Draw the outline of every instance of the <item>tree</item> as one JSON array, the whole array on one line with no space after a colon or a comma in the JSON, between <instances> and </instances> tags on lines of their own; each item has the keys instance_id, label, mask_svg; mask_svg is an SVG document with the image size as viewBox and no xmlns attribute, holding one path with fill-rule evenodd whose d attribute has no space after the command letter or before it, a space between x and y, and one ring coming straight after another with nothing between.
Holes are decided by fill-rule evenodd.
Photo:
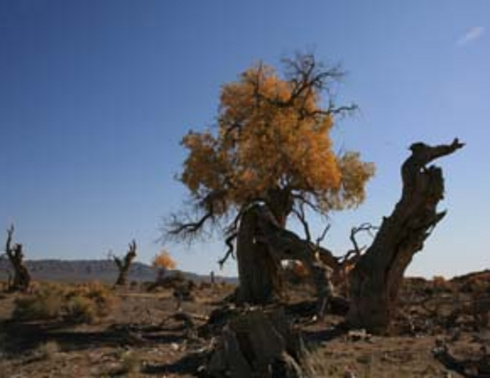
<instances>
[{"instance_id":1,"label":"tree","mask_svg":"<svg viewBox=\"0 0 490 378\"><path fill-rule=\"evenodd\" d=\"M354 207L365 199L365 185L374 173L374 165L362 161L358 152L349 151L339 154L334 153L330 132L336 118L356 110L356 105L336 106L331 93L344 74L338 67L327 67L317 62L313 55L305 54L284 60L284 74L281 78L272 67L259 63L242 73L238 81L224 85L221 92L217 131L189 132L181 142L188 152L180 179L190 192L191 211L174 215L167 229L167 235L190 239L207 231L219 230L224 234L228 250L220 265L233 253L235 239L239 272L241 297L245 301L255 303L267 302L279 289L279 261L269 240L257 238L258 222L274 230L276 237L285 229L287 219L292 215L296 216L304 227L305 237L301 255L294 258L308 259L306 266L312 267L314 250L306 216L308 210L324 216L331 211ZM323 107L322 94L327 94L327 105ZM282 234L283 241L289 238L290 234ZM285 254L287 248L278 248Z\"/></svg>"},{"instance_id":2,"label":"tree","mask_svg":"<svg viewBox=\"0 0 490 378\"><path fill-rule=\"evenodd\" d=\"M410 147L412 154L406 159L401 169L403 185L401 198L390 216L384 218L381 226L372 244L360 258L350 275L350 296L351 304L346 318L352 328L365 328L371 332L380 333L386 331L396 307L399 289L406 269L415 254L423 248L424 242L447 212L437 212L437 206L444 194L444 182L441 168L427 165L438 158L450 154L465 146L456 139L449 145L430 146L423 143L415 143Z\"/></svg>"},{"instance_id":3,"label":"tree","mask_svg":"<svg viewBox=\"0 0 490 378\"><path fill-rule=\"evenodd\" d=\"M158 269L158 276L157 281L162 279L165 274L167 270L176 268L176 263L170 255L166 250L162 250L159 254L155 256L152 262L152 267Z\"/></svg>"},{"instance_id":4,"label":"tree","mask_svg":"<svg viewBox=\"0 0 490 378\"><path fill-rule=\"evenodd\" d=\"M131 266L136 255L136 249L137 247L135 239L129 244L128 251L123 258L118 257L111 254L110 255L114 261L119 271L117 280L116 281L115 286L126 286L127 282L128 273Z\"/></svg>"},{"instance_id":5,"label":"tree","mask_svg":"<svg viewBox=\"0 0 490 378\"><path fill-rule=\"evenodd\" d=\"M5 252L11 264L14 271L14 276L13 281L9 289L13 291L26 291L29 287L31 279L29 272L24 263L24 256L22 244L15 243L12 247L12 239L14 231L14 226L12 225L7 231L7 238L6 243Z\"/></svg>"}]
</instances>

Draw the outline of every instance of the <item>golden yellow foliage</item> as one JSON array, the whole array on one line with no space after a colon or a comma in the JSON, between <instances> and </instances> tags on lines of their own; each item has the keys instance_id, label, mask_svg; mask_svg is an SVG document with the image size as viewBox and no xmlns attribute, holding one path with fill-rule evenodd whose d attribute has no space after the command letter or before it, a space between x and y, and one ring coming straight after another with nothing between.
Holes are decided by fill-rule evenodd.
<instances>
[{"instance_id":1,"label":"golden yellow foliage","mask_svg":"<svg viewBox=\"0 0 490 378\"><path fill-rule=\"evenodd\" d=\"M176 267L176 263L167 251L164 250L155 256L152 262L152 266L155 268L171 269L175 269Z\"/></svg>"},{"instance_id":2,"label":"golden yellow foliage","mask_svg":"<svg viewBox=\"0 0 490 378\"><path fill-rule=\"evenodd\" d=\"M330 210L356 206L364 200L366 183L374 173L374 165L362 161L358 152L348 152L338 157L333 150L330 134L334 121L334 112L322 108L320 92L322 88L316 87L314 83L300 90L296 78L280 78L272 67L259 64L245 71L236 82L228 83L222 87L218 117L218 128L216 133L190 131L182 140L182 145L189 151L180 180L189 188L192 196L202 208L216 216L225 215L228 211L258 200L268 203L275 215L285 219L299 197L304 203L313 204L315 212L325 213ZM279 198L283 202L274 208L274 204ZM212 195L216 196L210 201Z\"/></svg>"}]
</instances>

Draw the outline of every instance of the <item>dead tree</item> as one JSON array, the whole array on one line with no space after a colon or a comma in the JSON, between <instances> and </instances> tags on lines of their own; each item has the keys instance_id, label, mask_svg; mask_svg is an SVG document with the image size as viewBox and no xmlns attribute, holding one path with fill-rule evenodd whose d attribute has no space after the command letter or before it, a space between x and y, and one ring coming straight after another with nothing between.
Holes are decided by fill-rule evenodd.
<instances>
[{"instance_id":1,"label":"dead tree","mask_svg":"<svg viewBox=\"0 0 490 378\"><path fill-rule=\"evenodd\" d=\"M29 272L24 263L24 255L22 245L17 243L12 246L12 240L14 229L13 224L7 231L7 238L6 243L5 252L12 266L14 273L13 281L9 286L9 291L22 291L24 292L28 290L31 279Z\"/></svg>"},{"instance_id":2,"label":"dead tree","mask_svg":"<svg viewBox=\"0 0 490 378\"><path fill-rule=\"evenodd\" d=\"M119 271L117 280L116 281L115 286L126 286L127 282L128 273L131 266L136 255L136 249L137 245L134 239L129 245L128 251L124 258L117 257L111 254L110 255L114 261Z\"/></svg>"},{"instance_id":3,"label":"dead tree","mask_svg":"<svg viewBox=\"0 0 490 378\"><path fill-rule=\"evenodd\" d=\"M351 303L347 317L348 324L354 328L364 328L371 332L378 333L385 332L388 328L390 319L395 311L399 289L405 270L411 261L415 253L422 249L425 241L439 221L444 217L446 213L437 211L437 204L443 199L444 189L444 182L441 168L427 165L439 157L451 154L464 146L456 138L450 145L430 146L423 143L415 143L410 147L412 154L403 164L401 170L403 184L402 195L393 212L389 217L385 217L377 234L372 244L362 256L350 274L350 297Z\"/></svg>"}]
</instances>

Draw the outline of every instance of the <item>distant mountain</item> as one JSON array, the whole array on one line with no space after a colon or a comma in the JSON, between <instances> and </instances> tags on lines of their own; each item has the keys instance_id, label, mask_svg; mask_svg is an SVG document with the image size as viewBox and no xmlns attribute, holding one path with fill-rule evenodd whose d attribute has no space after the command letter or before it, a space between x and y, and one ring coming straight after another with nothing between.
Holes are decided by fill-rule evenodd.
<instances>
[{"instance_id":1,"label":"distant mountain","mask_svg":"<svg viewBox=\"0 0 490 378\"><path fill-rule=\"evenodd\" d=\"M27 260L26 265L34 280L45 281L76 282L97 281L113 283L116 280L118 272L113 260L56 260ZM147 264L135 262L132 266L129 273L128 281L154 281L156 277L156 270ZM8 276L8 271L11 269L10 264L6 259L0 259L0 280L6 280ZM210 280L209 275L200 275L188 272L182 272L187 279L191 279L197 282ZM238 279L231 277L224 277L216 276L217 280L236 283Z\"/></svg>"}]
</instances>

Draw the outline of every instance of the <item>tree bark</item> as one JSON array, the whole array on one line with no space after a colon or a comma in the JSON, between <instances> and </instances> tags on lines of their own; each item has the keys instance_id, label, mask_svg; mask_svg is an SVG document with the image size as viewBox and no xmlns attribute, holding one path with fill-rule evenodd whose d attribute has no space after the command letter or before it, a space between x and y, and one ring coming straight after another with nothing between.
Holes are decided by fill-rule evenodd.
<instances>
[{"instance_id":1,"label":"tree bark","mask_svg":"<svg viewBox=\"0 0 490 378\"><path fill-rule=\"evenodd\" d=\"M445 216L445 212L437 212L437 204L443 198L444 190L444 182L441 168L426 165L438 158L452 153L463 146L456 138L452 144L432 147L422 143L416 143L411 146L412 155L405 161L401 169L403 184L402 196L391 215L384 218L381 226L372 244L356 265L350 275L350 297L351 303L346 320L351 328L364 328L373 333L382 333L388 330L390 320L395 310L399 289L405 270L415 254L422 249L425 240L439 221Z\"/></svg>"},{"instance_id":2,"label":"tree bark","mask_svg":"<svg viewBox=\"0 0 490 378\"><path fill-rule=\"evenodd\" d=\"M265 304L276 298L281 296L282 287L281 260L296 260L301 261L311 274L316 286L319 303L318 314L323 315L333 291L329 278L330 271L318 261L315 256L316 249L310 242L301 239L294 233L284 229L277 221L274 214L264 205L253 205L242 215L237 241L237 255L239 278L238 302L246 302L252 304Z\"/></svg>"},{"instance_id":3,"label":"tree bark","mask_svg":"<svg viewBox=\"0 0 490 378\"><path fill-rule=\"evenodd\" d=\"M252 310L239 315L232 319L229 324L223 331L212 354L207 367L210 376L218 378L227 377L235 378L268 377L304 378L317 376L308 358L308 353L299 334L293 330L283 311L274 311Z\"/></svg>"},{"instance_id":4,"label":"tree bark","mask_svg":"<svg viewBox=\"0 0 490 378\"><path fill-rule=\"evenodd\" d=\"M280 291L280 286L278 268L272 259L266 246L262 243L258 243L256 238L257 234L258 220L257 214L252 207L246 210L242 216L237 237L237 257L239 280L239 285L237 299L238 303L261 304L266 304L276 298Z\"/></svg>"}]
</instances>

